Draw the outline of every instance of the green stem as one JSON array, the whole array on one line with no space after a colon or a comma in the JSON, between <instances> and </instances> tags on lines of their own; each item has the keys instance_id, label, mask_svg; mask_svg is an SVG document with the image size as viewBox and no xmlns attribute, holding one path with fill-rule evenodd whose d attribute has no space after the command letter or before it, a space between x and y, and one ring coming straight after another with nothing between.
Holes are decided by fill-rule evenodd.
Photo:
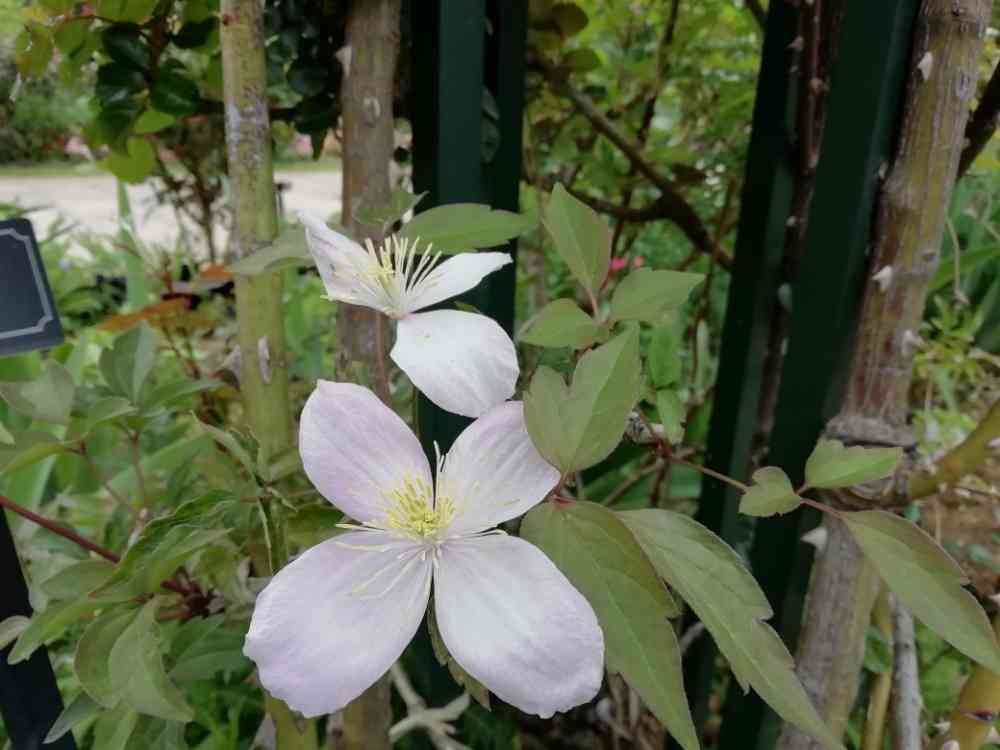
<instances>
[{"instance_id":1,"label":"green stem","mask_svg":"<svg viewBox=\"0 0 1000 750\"><path fill-rule=\"evenodd\" d=\"M1000 400L998 400L974 430L963 442L937 461L936 468L932 473L912 476L908 484L908 496L912 501L934 493L943 485L953 485L966 475L975 471L984 463L989 456L998 454L998 448L990 446L1000 438Z\"/></svg>"},{"instance_id":2,"label":"green stem","mask_svg":"<svg viewBox=\"0 0 1000 750\"><path fill-rule=\"evenodd\" d=\"M229 248L241 258L272 241L278 232L267 99L267 79L261 3L256 0L223 0L221 8L221 41L223 61L227 152L234 223ZM263 461L293 446L293 421L289 394L282 306L282 276L273 273L250 277L238 276L236 283L238 338L241 358L240 383L248 425L257 439ZM265 705L277 731L277 750L316 750L318 743L316 721L299 721L287 705L270 696ZM254 566L273 573L277 562L255 553ZM284 549L284 540L272 540L271 549ZM283 529L279 521L260 534ZM251 540L251 549L259 550L261 545ZM280 513L280 508L274 503L271 512Z\"/></svg>"},{"instance_id":3,"label":"green stem","mask_svg":"<svg viewBox=\"0 0 1000 750\"><path fill-rule=\"evenodd\" d=\"M889 669L884 672L876 675L872 690L865 722L861 750L883 750L887 718L892 688L893 669ZM873 611L872 623L883 636L891 649L892 645L892 632L891 609L889 599L889 591L883 584Z\"/></svg>"}]
</instances>

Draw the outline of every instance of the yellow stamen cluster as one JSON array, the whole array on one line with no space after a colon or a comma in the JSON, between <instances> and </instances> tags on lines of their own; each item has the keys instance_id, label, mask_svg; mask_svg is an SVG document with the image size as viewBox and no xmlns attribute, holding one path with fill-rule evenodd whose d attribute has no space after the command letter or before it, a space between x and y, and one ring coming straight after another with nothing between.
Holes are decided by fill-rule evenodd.
<instances>
[{"instance_id":1,"label":"yellow stamen cluster","mask_svg":"<svg viewBox=\"0 0 1000 750\"><path fill-rule=\"evenodd\" d=\"M404 314L410 312L404 308L407 297L414 295L420 286L425 284L434 268L436 262L440 257L440 253L432 254L430 245L418 253L418 240L398 237L393 235L377 248L369 239L365 244L369 262L367 267L361 270L361 277L372 290L377 290L384 294L392 307L397 308L399 313Z\"/></svg>"},{"instance_id":2,"label":"yellow stamen cluster","mask_svg":"<svg viewBox=\"0 0 1000 750\"><path fill-rule=\"evenodd\" d=\"M385 528L415 539L424 540L435 537L449 526L456 514L456 505L450 497L442 496L434 498L432 488L425 481L407 478L401 487L386 493L386 497L391 503L384 522Z\"/></svg>"}]
</instances>

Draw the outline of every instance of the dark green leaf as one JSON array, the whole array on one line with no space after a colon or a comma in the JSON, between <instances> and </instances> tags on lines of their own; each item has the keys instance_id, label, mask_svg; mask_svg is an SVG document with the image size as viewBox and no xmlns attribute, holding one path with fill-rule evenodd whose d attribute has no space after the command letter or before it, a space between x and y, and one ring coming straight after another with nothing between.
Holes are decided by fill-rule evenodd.
<instances>
[{"instance_id":1,"label":"dark green leaf","mask_svg":"<svg viewBox=\"0 0 1000 750\"><path fill-rule=\"evenodd\" d=\"M699 744L684 692L679 648L674 631L668 619L679 612L652 565L628 529L612 511L592 503L577 502L569 504L542 503L526 516L521 527L521 536L541 548L591 604L604 632L608 670L620 673L686 750L697 750Z\"/></svg>"},{"instance_id":2,"label":"dark green leaf","mask_svg":"<svg viewBox=\"0 0 1000 750\"><path fill-rule=\"evenodd\" d=\"M520 340L525 343L546 347L560 347L569 346L575 349L586 348L596 341L600 332L600 327L593 318L582 310L570 299L557 299L547 305L526 323L520 334Z\"/></svg>"},{"instance_id":3,"label":"dark green leaf","mask_svg":"<svg viewBox=\"0 0 1000 750\"><path fill-rule=\"evenodd\" d=\"M96 15L115 21L138 22L145 20L154 10L157 0L96 0Z\"/></svg>"},{"instance_id":4,"label":"dark green leaf","mask_svg":"<svg viewBox=\"0 0 1000 750\"><path fill-rule=\"evenodd\" d=\"M587 14L580 6L574 3L558 3L551 8L551 16L563 37L571 37L582 31L587 25L589 21Z\"/></svg>"},{"instance_id":5,"label":"dark green leaf","mask_svg":"<svg viewBox=\"0 0 1000 750\"><path fill-rule=\"evenodd\" d=\"M124 64L113 62L101 66L98 70L95 93L105 108L128 100L132 95L146 88L146 79L142 71Z\"/></svg>"},{"instance_id":6,"label":"dark green leaf","mask_svg":"<svg viewBox=\"0 0 1000 750\"><path fill-rule=\"evenodd\" d=\"M173 44L182 49L193 49L205 45L211 37L217 26L217 18L210 17L199 21L190 21L184 24L173 38Z\"/></svg>"},{"instance_id":7,"label":"dark green leaf","mask_svg":"<svg viewBox=\"0 0 1000 750\"><path fill-rule=\"evenodd\" d=\"M326 89L329 66L323 66L308 60L299 59L288 68L287 75L288 83L292 90L305 97L310 97L318 95Z\"/></svg>"},{"instance_id":8,"label":"dark green leaf","mask_svg":"<svg viewBox=\"0 0 1000 750\"><path fill-rule=\"evenodd\" d=\"M986 614L973 595L961 587L969 581L959 565L924 532L911 522L885 511L842 512L841 518L845 522L864 553L875 566L883 580L904 605L928 627L963 653L995 672L1000 673L1000 649Z\"/></svg>"},{"instance_id":9,"label":"dark green leaf","mask_svg":"<svg viewBox=\"0 0 1000 750\"><path fill-rule=\"evenodd\" d=\"M488 205L469 203L456 203L435 207L418 214L398 232L398 237L419 240L421 249L431 246L430 250L447 254L497 246L532 229L535 223L530 217L502 210L493 210Z\"/></svg>"},{"instance_id":10,"label":"dark green leaf","mask_svg":"<svg viewBox=\"0 0 1000 750\"><path fill-rule=\"evenodd\" d=\"M588 48L571 50L562 57L562 66L571 70L575 73L585 73L600 68L602 64L601 59L594 50Z\"/></svg>"},{"instance_id":11,"label":"dark green leaf","mask_svg":"<svg viewBox=\"0 0 1000 750\"><path fill-rule=\"evenodd\" d=\"M195 114L198 110L200 103L200 96L198 88L194 82L177 72L161 70L150 91L150 100L154 108L161 112L181 117L185 117Z\"/></svg>"},{"instance_id":12,"label":"dark green leaf","mask_svg":"<svg viewBox=\"0 0 1000 750\"><path fill-rule=\"evenodd\" d=\"M427 611L427 623L433 652L440 665L446 667L457 684L468 692L471 697L484 708L490 709L490 693L483 685L465 671L453 658L447 648L437 626L433 605L429 605Z\"/></svg>"},{"instance_id":13,"label":"dark green leaf","mask_svg":"<svg viewBox=\"0 0 1000 750\"><path fill-rule=\"evenodd\" d=\"M115 63L119 63L128 67L143 70L148 68L150 61L150 52L145 40L141 35L139 27L134 24L115 24L106 28L102 34L102 40L105 52Z\"/></svg>"},{"instance_id":14,"label":"dark green leaf","mask_svg":"<svg viewBox=\"0 0 1000 750\"><path fill-rule=\"evenodd\" d=\"M645 509L618 514L635 536L659 573L688 603L713 636L744 691L750 686L781 716L832 748L841 748L840 744L820 718L795 673L793 660L780 638L764 620L773 615L768 601L739 556L721 539L688 516L660 509Z\"/></svg>"}]
</instances>

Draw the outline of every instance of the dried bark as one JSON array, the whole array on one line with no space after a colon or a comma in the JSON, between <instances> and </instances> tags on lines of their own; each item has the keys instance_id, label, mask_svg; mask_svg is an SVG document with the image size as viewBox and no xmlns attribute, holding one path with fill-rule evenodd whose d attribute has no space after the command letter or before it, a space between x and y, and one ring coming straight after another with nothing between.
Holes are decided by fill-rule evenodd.
<instances>
[{"instance_id":1,"label":"dried bark","mask_svg":"<svg viewBox=\"0 0 1000 750\"><path fill-rule=\"evenodd\" d=\"M393 100L396 64L398 55L400 0L353 0L347 23L342 93L343 166L342 223L358 241L370 239L376 243L382 239L379 228L362 224L354 218L361 207L374 208L388 203L390 195L390 164L394 147ZM389 397L383 379L376 378L384 352L384 343L380 335L379 314L372 310L342 303L338 309L337 332L338 342L337 369L342 377L348 377L353 363L360 363L376 381L382 399Z\"/></svg>"},{"instance_id":2,"label":"dried bark","mask_svg":"<svg viewBox=\"0 0 1000 750\"><path fill-rule=\"evenodd\" d=\"M394 147L393 98L399 39L400 0L353 0L347 22L342 93L343 162L343 224L357 240L382 240L379 228L362 224L354 218L360 207L374 208L388 203L391 190L389 169ZM359 362L374 380L375 389L384 402L391 398L384 373L385 343L382 333L384 322L377 311L341 303L338 310L337 327L338 350L337 369L343 377L349 377L349 367ZM391 694L388 676L384 676L344 710L342 746L346 750L390 750L389 730L392 722Z\"/></svg>"},{"instance_id":3,"label":"dried bark","mask_svg":"<svg viewBox=\"0 0 1000 750\"><path fill-rule=\"evenodd\" d=\"M943 235L949 201L956 179L970 100L974 93L982 41L990 9L990 0L923 0L915 29L913 53L899 139L893 163L880 198L875 229L871 274L890 268L866 283L856 347L847 382L847 390L840 412L827 427L827 433L850 444L912 446L914 441L907 422L914 350L909 340L922 320L928 288ZM819 710L835 731L843 726L842 706L852 704L863 654L857 649L840 653L836 673L830 673L825 650L815 639L852 628L869 617L873 599L867 595L868 566L858 550L845 547L845 553L829 562L852 572L848 575L823 575L822 563L812 584L804 618L809 625L800 644L798 671L806 685L824 685L818 694L837 698L828 702L821 696ZM796 728L786 726L779 748L819 748L818 744L798 741ZM824 497L829 504L838 505L836 495Z\"/></svg>"}]
</instances>

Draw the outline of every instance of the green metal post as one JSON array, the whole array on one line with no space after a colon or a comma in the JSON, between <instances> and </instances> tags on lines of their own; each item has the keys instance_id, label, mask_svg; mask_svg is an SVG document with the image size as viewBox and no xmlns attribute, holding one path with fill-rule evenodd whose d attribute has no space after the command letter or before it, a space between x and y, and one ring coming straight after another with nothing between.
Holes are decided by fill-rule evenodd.
<instances>
[{"instance_id":1,"label":"green metal post","mask_svg":"<svg viewBox=\"0 0 1000 750\"><path fill-rule=\"evenodd\" d=\"M767 462L785 468L795 483L801 479L804 464L824 426L839 406L857 316L881 165L890 157L905 79L916 0L894 0L873 6L865 0L847 0L838 55L833 67L828 112L806 238L806 251L792 290L793 314ZM816 512L808 510L758 523L750 556L752 568L776 611L773 623L793 652L797 641L812 557L812 546L801 542L801 535L816 524ZM726 706L720 747L724 750L773 748L780 732L780 720L755 696L732 695Z\"/></svg>"}]
</instances>

